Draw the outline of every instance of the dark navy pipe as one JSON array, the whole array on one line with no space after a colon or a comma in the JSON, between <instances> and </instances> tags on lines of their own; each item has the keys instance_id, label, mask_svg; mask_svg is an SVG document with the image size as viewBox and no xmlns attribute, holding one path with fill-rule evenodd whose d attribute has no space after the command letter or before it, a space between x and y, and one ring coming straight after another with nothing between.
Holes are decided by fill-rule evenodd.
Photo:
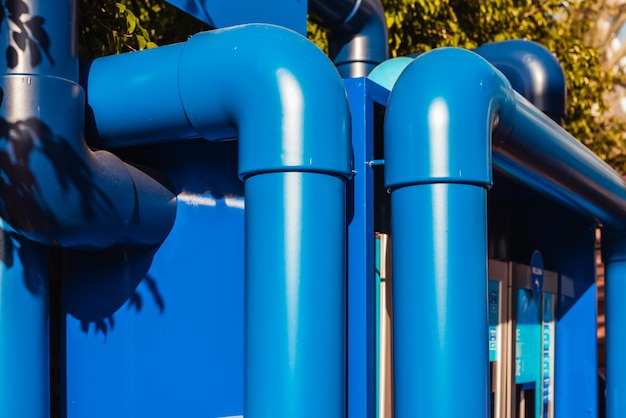
<instances>
[{"instance_id":1,"label":"dark navy pipe","mask_svg":"<svg viewBox=\"0 0 626 418\"><path fill-rule=\"evenodd\" d=\"M308 6L311 17L322 26L328 28L329 56L334 62L342 77L349 78L366 76L375 66L389 58L387 25L381 0L343 0L339 1L317 0L310 0Z\"/></svg>"},{"instance_id":2,"label":"dark navy pipe","mask_svg":"<svg viewBox=\"0 0 626 418\"><path fill-rule=\"evenodd\" d=\"M100 145L110 148L197 137L217 141L237 137L239 141L239 175L245 182L246 212L246 252L245 417L307 416L314 417L343 417L345 413L345 303L346 257L345 182L351 175L350 118L345 88L333 65L321 51L305 38L282 28L266 25L246 25L197 35L183 44L98 59L92 63L84 80L93 117L91 129ZM119 107L119 97L127 99L125 106Z\"/></svg>"},{"instance_id":3,"label":"dark navy pipe","mask_svg":"<svg viewBox=\"0 0 626 418\"><path fill-rule=\"evenodd\" d=\"M505 41L484 44L474 50L493 65L505 75L514 89L527 99L536 107L562 126L567 112L567 91L565 75L561 66L556 57L545 47L535 42L523 40L509 40Z\"/></svg>"}]
</instances>

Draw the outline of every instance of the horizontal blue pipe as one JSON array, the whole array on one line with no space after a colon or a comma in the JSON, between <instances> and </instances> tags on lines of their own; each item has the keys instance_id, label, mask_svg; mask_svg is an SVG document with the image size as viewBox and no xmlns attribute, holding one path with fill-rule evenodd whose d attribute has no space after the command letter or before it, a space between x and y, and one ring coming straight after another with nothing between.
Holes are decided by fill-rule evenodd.
<instances>
[{"instance_id":1,"label":"horizontal blue pipe","mask_svg":"<svg viewBox=\"0 0 626 418\"><path fill-rule=\"evenodd\" d=\"M350 127L345 89L332 64L318 48L305 38L293 32L272 25L246 25L194 35L187 43L97 59L87 68L82 82L87 92L87 105L93 115L86 128L95 135L89 138L101 146L109 148L201 137L211 140L223 140L238 137L240 142L239 175L243 177L257 172L276 171L314 171L350 177L351 173L349 141L336 141L336 136L346 136ZM125 99L126 106L118 106L121 96ZM137 69L129 74L127 68Z\"/></svg>"}]
</instances>

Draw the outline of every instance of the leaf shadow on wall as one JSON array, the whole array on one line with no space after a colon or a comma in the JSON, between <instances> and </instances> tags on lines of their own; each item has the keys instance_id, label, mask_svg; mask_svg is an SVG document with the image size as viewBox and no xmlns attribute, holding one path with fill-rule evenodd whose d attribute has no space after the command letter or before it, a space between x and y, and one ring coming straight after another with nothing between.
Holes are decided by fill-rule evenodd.
<instances>
[{"instance_id":1,"label":"leaf shadow on wall","mask_svg":"<svg viewBox=\"0 0 626 418\"><path fill-rule=\"evenodd\" d=\"M109 249L95 252L88 251L64 250L62 257L63 285L64 289L63 299L65 312L80 321L82 330L87 334L93 324L95 331L106 335L115 328L114 314L127 303L127 308L139 312L147 307L146 299L152 300L161 315L165 312L166 304L155 278L148 274L156 249L148 250L130 250ZM148 293L140 292L137 287L143 282Z\"/></svg>"}]
</instances>

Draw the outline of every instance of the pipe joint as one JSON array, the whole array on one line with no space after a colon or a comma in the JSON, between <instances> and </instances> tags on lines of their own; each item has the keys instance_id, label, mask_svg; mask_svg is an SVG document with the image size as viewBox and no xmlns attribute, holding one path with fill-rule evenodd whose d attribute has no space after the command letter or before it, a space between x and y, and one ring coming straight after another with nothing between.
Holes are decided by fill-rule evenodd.
<instances>
[{"instance_id":1,"label":"pipe joint","mask_svg":"<svg viewBox=\"0 0 626 418\"><path fill-rule=\"evenodd\" d=\"M395 188L413 184L428 183L462 183L490 187L492 183L491 137L493 132L498 132L498 138L506 138L511 129L515 111L514 92L505 77L485 60L473 52L455 48L441 48L421 55L410 63L400 75L390 95L385 122L385 183L387 188ZM465 69L459 73L458 68Z\"/></svg>"},{"instance_id":2,"label":"pipe joint","mask_svg":"<svg viewBox=\"0 0 626 418\"><path fill-rule=\"evenodd\" d=\"M352 174L351 161L349 108L344 86L331 62L315 45L297 33L272 25L245 25L196 35L186 43L180 59L178 82L181 102L188 121L201 136L208 139L221 139L228 134L239 137L239 174L242 179L258 173L291 171L324 173L350 178Z\"/></svg>"}]
</instances>

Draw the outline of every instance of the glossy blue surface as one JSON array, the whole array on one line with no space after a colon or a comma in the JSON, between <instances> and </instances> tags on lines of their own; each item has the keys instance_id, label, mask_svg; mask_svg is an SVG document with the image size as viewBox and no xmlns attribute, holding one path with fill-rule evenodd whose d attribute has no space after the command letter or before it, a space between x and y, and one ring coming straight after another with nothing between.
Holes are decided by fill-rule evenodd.
<instances>
[{"instance_id":1,"label":"glossy blue surface","mask_svg":"<svg viewBox=\"0 0 626 418\"><path fill-rule=\"evenodd\" d=\"M341 417L345 415L346 326L345 193L345 183L341 178L315 173L271 173L252 176L246 180L246 326L245 349L245 417Z\"/></svg>"},{"instance_id":2,"label":"glossy blue surface","mask_svg":"<svg viewBox=\"0 0 626 418\"><path fill-rule=\"evenodd\" d=\"M487 248L486 223L486 189L480 186L457 184L436 183L407 186L392 190L392 208L394 331L394 365L395 417L429 416L445 418L460 417L477 418L488 416L488 342L485 336L487 329Z\"/></svg>"},{"instance_id":3,"label":"glossy blue surface","mask_svg":"<svg viewBox=\"0 0 626 418\"><path fill-rule=\"evenodd\" d=\"M391 64L383 63L376 70L375 80L391 87L398 82L394 77L410 78L401 74L408 71L425 73L420 75L426 95L437 107L422 109L416 117L415 130L424 130L421 135L431 136L426 127L433 123L428 119L428 115L443 117L448 105L435 99L439 97L453 97L458 106L465 102L461 119L468 118L464 122L448 121L450 132L456 130L463 132L469 130L465 123L477 124L477 128L470 130L490 138L492 119L495 115L497 121L493 127L493 166L533 188L540 189L551 199L555 199L575 210L589 214L611 229L623 229L626 224L626 190L623 179L605 163L522 96L513 90L501 73L468 51L449 48L432 51L421 55L412 62L394 60ZM453 72L459 65L468 66L471 70L464 76L463 91L470 91L480 85L485 91L474 97L456 93L451 86L456 85L445 80L438 91L432 77L448 80L460 80ZM429 162L425 165L416 165L415 173L425 177L431 171L435 176L456 175L468 178L468 174L448 166L435 167ZM437 148L428 148L419 151L424 155L453 149L442 145ZM478 152L462 148L463 152L453 153L452 161L461 161L466 152ZM398 178L394 182L403 182L402 173L398 173ZM476 112L482 116L469 116L466 112ZM438 70L429 72L427 64ZM389 179L397 175L389 170ZM492 106L486 115L485 105ZM494 88L493 97L487 92Z\"/></svg>"},{"instance_id":4,"label":"glossy blue surface","mask_svg":"<svg viewBox=\"0 0 626 418\"><path fill-rule=\"evenodd\" d=\"M495 117L503 124L509 123L514 110L511 106L513 101L512 90L509 83L490 65L476 54L464 50L448 48L435 50L420 56L411 62L401 74L394 86L389 100L385 125L385 159L386 163L385 180L387 187L397 187L410 184L439 182L453 182L488 185L491 181L491 135ZM459 75L457 70L461 61L465 70Z\"/></svg>"},{"instance_id":5,"label":"glossy blue surface","mask_svg":"<svg viewBox=\"0 0 626 418\"><path fill-rule=\"evenodd\" d=\"M50 417L49 336L48 330L49 276L49 249L20 237L3 223L3 228L0 232L1 261L0 278L0 417L46 418Z\"/></svg>"},{"instance_id":6,"label":"glossy blue surface","mask_svg":"<svg viewBox=\"0 0 626 418\"><path fill-rule=\"evenodd\" d=\"M321 51L304 37L279 27L266 25L247 25L195 35L185 44L98 59L93 62L85 80L89 106L95 116L89 130L98 134L97 142L108 148L184 139L201 136L210 140L223 140L238 136L240 144L239 172L242 177L262 171L320 171L350 177L349 111L343 84L333 65ZM127 95L129 91L133 92L129 106L121 110L115 98ZM128 77L125 68L137 68L136 75ZM164 61L166 66L154 64Z\"/></svg>"}]
</instances>

